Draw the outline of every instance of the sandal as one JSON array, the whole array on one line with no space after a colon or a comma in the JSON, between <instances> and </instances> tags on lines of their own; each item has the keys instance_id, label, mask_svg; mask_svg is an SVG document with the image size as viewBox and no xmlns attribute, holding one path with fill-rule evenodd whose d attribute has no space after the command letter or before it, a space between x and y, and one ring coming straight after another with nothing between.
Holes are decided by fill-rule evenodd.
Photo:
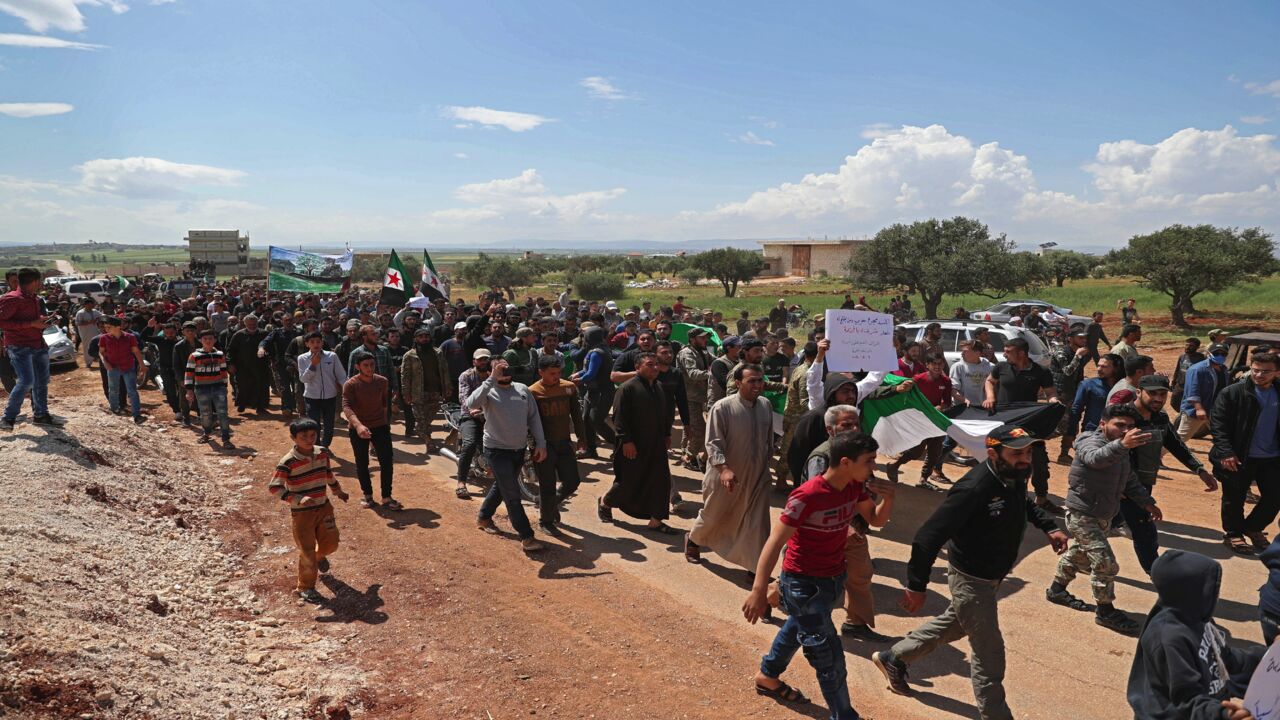
<instances>
[{"instance_id":1,"label":"sandal","mask_svg":"<svg viewBox=\"0 0 1280 720\"><path fill-rule=\"evenodd\" d=\"M382 505L385 509L393 511L400 511L404 509L401 503L393 498L383 498Z\"/></svg>"},{"instance_id":2,"label":"sandal","mask_svg":"<svg viewBox=\"0 0 1280 720\"><path fill-rule=\"evenodd\" d=\"M685 536L684 554L686 561L695 564L700 563L701 559L700 554L700 547L692 541L690 536L687 532Z\"/></svg>"},{"instance_id":3,"label":"sandal","mask_svg":"<svg viewBox=\"0 0 1280 720\"><path fill-rule=\"evenodd\" d=\"M929 490L936 492L944 492L943 488L935 484L928 478L922 478L916 485L916 487Z\"/></svg>"},{"instance_id":4,"label":"sandal","mask_svg":"<svg viewBox=\"0 0 1280 720\"><path fill-rule=\"evenodd\" d=\"M613 522L612 508L602 503L604 502L597 502L597 513L598 519L602 522Z\"/></svg>"},{"instance_id":5,"label":"sandal","mask_svg":"<svg viewBox=\"0 0 1280 720\"><path fill-rule=\"evenodd\" d=\"M470 499L470 492L464 485L460 485L455 488L455 496L460 499Z\"/></svg>"},{"instance_id":6,"label":"sandal","mask_svg":"<svg viewBox=\"0 0 1280 720\"><path fill-rule=\"evenodd\" d=\"M368 495L364 495L360 501L360 507L368 509L375 507L376 504L372 496Z\"/></svg>"},{"instance_id":7,"label":"sandal","mask_svg":"<svg viewBox=\"0 0 1280 720\"><path fill-rule=\"evenodd\" d=\"M1260 531L1256 532L1246 532L1245 536L1251 543L1256 553L1260 553L1266 549L1270 544L1270 540L1265 532Z\"/></svg>"},{"instance_id":8,"label":"sandal","mask_svg":"<svg viewBox=\"0 0 1280 720\"><path fill-rule=\"evenodd\" d=\"M810 702L808 698L799 691L784 682L779 681L779 686L773 689L765 687L756 682L755 686L757 694L763 696L771 698L779 702L797 704L806 704Z\"/></svg>"},{"instance_id":9,"label":"sandal","mask_svg":"<svg viewBox=\"0 0 1280 720\"><path fill-rule=\"evenodd\" d=\"M672 535L681 534L681 532L664 523L660 522L658 526L646 526L646 529L666 535Z\"/></svg>"},{"instance_id":10,"label":"sandal","mask_svg":"<svg viewBox=\"0 0 1280 720\"><path fill-rule=\"evenodd\" d=\"M1243 536L1236 535L1234 536L1224 536L1223 540L1229 549L1238 554L1244 556L1251 556L1255 555L1255 551L1252 545L1247 542Z\"/></svg>"}]
</instances>

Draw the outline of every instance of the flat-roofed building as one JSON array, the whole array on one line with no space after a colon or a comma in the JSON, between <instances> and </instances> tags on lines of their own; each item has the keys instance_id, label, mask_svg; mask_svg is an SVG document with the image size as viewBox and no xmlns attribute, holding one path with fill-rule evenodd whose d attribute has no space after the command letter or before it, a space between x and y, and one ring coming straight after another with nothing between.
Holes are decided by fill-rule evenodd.
<instances>
[{"instance_id":1,"label":"flat-roofed building","mask_svg":"<svg viewBox=\"0 0 1280 720\"><path fill-rule=\"evenodd\" d=\"M239 230L190 230L185 240L188 244L191 262L209 263L214 269L215 275L224 277L249 275L250 266L249 257L250 237L241 234Z\"/></svg>"},{"instance_id":2,"label":"flat-roofed building","mask_svg":"<svg viewBox=\"0 0 1280 720\"><path fill-rule=\"evenodd\" d=\"M766 266L762 276L796 276L807 277L820 274L839 276L845 275L845 264L857 249L870 241L866 239L841 238L835 239L806 239L769 240L761 241Z\"/></svg>"}]
</instances>

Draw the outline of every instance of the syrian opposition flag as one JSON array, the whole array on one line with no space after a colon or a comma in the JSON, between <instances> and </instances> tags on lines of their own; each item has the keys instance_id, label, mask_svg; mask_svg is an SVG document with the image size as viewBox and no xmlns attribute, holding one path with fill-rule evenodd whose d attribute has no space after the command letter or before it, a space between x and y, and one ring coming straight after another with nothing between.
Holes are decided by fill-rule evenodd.
<instances>
[{"instance_id":1,"label":"syrian opposition flag","mask_svg":"<svg viewBox=\"0 0 1280 720\"><path fill-rule=\"evenodd\" d=\"M448 300L448 293L446 288L435 269L428 252L424 250L419 291L420 295L427 298L430 303L439 299Z\"/></svg>"},{"instance_id":2,"label":"syrian opposition flag","mask_svg":"<svg viewBox=\"0 0 1280 720\"><path fill-rule=\"evenodd\" d=\"M993 413L980 407L953 408L945 413L936 409L917 387L909 391L878 399L867 399L861 405L861 424L863 432L869 432L879 443L881 455L898 456L931 437L950 436L971 455L980 458L986 455L985 437L993 430L1003 424L1018 425L1037 438L1047 438L1053 433L1067 408L1059 403L1013 403ZM907 379L896 375L887 375L884 384L897 385Z\"/></svg>"},{"instance_id":3,"label":"syrian opposition flag","mask_svg":"<svg viewBox=\"0 0 1280 720\"><path fill-rule=\"evenodd\" d=\"M401 307L405 306L410 294L406 287L406 281L404 268L394 248L391 252L389 264L384 276L383 286L379 300L380 304L396 307Z\"/></svg>"},{"instance_id":4,"label":"syrian opposition flag","mask_svg":"<svg viewBox=\"0 0 1280 720\"><path fill-rule=\"evenodd\" d=\"M115 278L118 288L115 294L119 297L124 297L132 291L132 283L126 278L117 274Z\"/></svg>"}]
</instances>

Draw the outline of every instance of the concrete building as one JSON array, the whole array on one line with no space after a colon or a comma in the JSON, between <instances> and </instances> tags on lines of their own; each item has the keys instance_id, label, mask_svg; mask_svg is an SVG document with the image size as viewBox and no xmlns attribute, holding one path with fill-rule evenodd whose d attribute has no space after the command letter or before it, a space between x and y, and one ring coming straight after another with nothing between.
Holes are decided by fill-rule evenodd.
<instances>
[{"instance_id":1,"label":"concrete building","mask_svg":"<svg viewBox=\"0 0 1280 720\"><path fill-rule=\"evenodd\" d=\"M185 239L189 247L189 255L192 262L205 262L214 265L216 276L223 277L248 275L250 270L249 254L250 238L246 235L241 235L239 230L190 230Z\"/></svg>"},{"instance_id":2,"label":"concrete building","mask_svg":"<svg viewBox=\"0 0 1280 720\"><path fill-rule=\"evenodd\" d=\"M870 240L845 238L831 239L809 239L760 241L766 266L762 276L795 276L806 277L822 274L841 277L845 272L844 265L859 247L866 244Z\"/></svg>"}]
</instances>

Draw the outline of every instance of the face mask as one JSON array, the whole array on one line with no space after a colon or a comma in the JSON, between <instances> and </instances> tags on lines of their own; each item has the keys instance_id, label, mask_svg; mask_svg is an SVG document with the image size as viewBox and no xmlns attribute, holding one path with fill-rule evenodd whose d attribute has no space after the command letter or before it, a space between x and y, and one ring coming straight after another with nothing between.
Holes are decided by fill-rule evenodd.
<instances>
[{"instance_id":1,"label":"face mask","mask_svg":"<svg viewBox=\"0 0 1280 720\"><path fill-rule=\"evenodd\" d=\"M1225 355L1211 355L1210 358L1211 363L1215 364L1220 365L1225 363Z\"/></svg>"}]
</instances>

